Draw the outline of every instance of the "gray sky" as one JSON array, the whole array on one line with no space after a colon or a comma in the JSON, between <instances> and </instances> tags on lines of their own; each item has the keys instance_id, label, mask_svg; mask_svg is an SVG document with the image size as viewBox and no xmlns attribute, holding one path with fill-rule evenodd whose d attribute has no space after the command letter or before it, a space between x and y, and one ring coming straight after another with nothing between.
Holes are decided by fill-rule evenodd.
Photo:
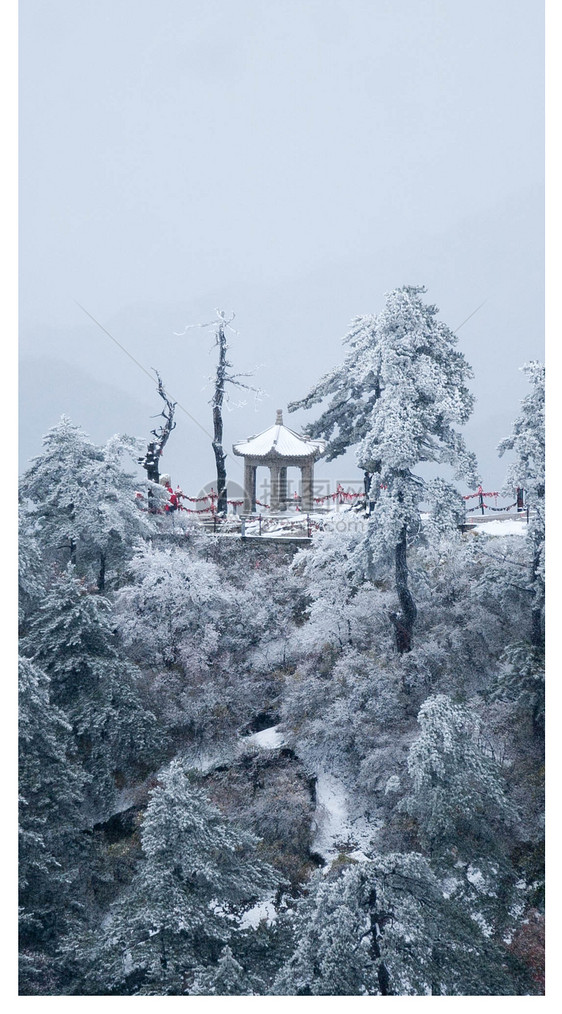
<instances>
[{"instance_id":1,"label":"gray sky","mask_svg":"<svg viewBox=\"0 0 562 1014\"><path fill-rule=\"evenodd\" d=\"M20 466L41 449L41 436L65 411L99 443L117 431L146 436L160 407L151 381L76 306L80 301L145 368L158 367L172 395L210 431L207 377L213 370L212 333L195 329L178 338L185 325L211 320L216 306L236 313L231 359L241 372L258 367L255 381L268 395L225 414L226 445L273 424L276 409L299 397L342 356L340 342L353 315L381 310L385 291L401 284L425 284L444 321L455 329L484 299L486 303L460 331L460 347L475 370L476 411L465 435L477 454L486 488L499 488L506 470L494 447L509 431L527 384L517 368L527 359L543 357L543 14L536 0L99 0L23 0L20 6ZM180 410L162 465L189 493L214 477L210 440ZM360 477L352 456L317 468L317 477L347 481ZM307 422L308 412L284 417L294 429ZM240 482L240 464L230 457L230 477Z\"/></svg>"}]
</instances>

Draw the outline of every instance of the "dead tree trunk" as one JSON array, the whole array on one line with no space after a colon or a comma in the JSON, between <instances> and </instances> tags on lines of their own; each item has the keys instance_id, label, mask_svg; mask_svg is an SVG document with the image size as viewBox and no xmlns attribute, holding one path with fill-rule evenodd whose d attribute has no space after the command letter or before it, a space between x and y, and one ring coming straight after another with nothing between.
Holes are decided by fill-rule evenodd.
<instances>
[{"instance_id":1,"label":"dead tree trunk","mask_svg":"<svg viewBox=\"0 0 562 1014\"><path fill-rule=\"evenodd\" d=\"M227 511L227 491L226 456L223 446L223 427L222 410L224 399L228 365L226 357L227 343L224 324L220 323L216 332L216 343L219 351L219 355L215 379L214 395L212 401L213 429L213 438L212 445L215 458L217 477L217 514L226 515Z\"/></svg>"},{"instance_id":2,"label":"dead tree trunk","mask_svg":"<svg viewBox=\"0 0 562 1014\"><path fill-rule=\"evenodd\" d=\"M400 540L395 548L395 563L396 589L401 608L401 614L390 613L389 616L394 628L396 645L398 653L402 654L410 651L412 646L412 633L417 614L416 606L408 586L407 543L407 529L405 525L401 534Z\"/></svg>"},{"instance_id":3,"label":"dead tree trunk","mask_svg":"<svg viewBox=\"0 0 562 1014\"><path fill-rule=\"evenodd\" d=\"M148 443L145 457L138 459L147 473L147 479L151 482L158 483L160 478L159 461L171 432L175 428L174 413L176 403L171 400L164 389L162 381L158 371L154 370L158 382L157 389L158 393L165 403L165 407L160 414L165 419L164 424L157 429L152 430L151 433L156 439ZM149 487L148 495L149 505L152 498L152 493Z\"/></svg>"}]
</instances>

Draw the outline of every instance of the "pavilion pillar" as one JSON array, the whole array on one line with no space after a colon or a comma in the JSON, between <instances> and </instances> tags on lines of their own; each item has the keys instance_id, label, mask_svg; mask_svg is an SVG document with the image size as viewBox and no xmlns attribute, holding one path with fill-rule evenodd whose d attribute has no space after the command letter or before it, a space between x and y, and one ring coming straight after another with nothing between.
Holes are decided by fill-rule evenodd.
<instances>
[{"instance_id":1,"label":"pavilion pillar","mask_svg":"<svg viewBox=\"0 0 562 1014\"><path fill-rule=\"evenodd\" d=\"M254 513L256 504L256 468L246 457L244 460L244 513Z\"/></svg>"},{"instance_id":2,"label":"pavilion pillar","mask_svg":"<svg viewBox=\"0 0 562 1014\"><path fill-rule=\"evenodd\" d=\"M279 493L280 509L284 512L287 508L287 467L280 467L279 478Z\"/></svg>"},{"instance_id":3,"label":"pavilion pillar","mask_svg":"<svg viewBox=\"0 0 562 1014\"><path fill-rule=\"evenodd\" d=\"M314 469L313 461L309 461L301 465L302 493L302 509L308 511L312 510L313 502L313 491Z\"/></svg>"},{"instance_id":4,"label":"pavilion pillar","mask_svg":"<svg viewBox=\"0 0 562 1014\"><path fill-rule=\"evenodd\" d=\"M271 481L270 506L271 510L279 511L280 487L280 473L281 469L278 463L269 464Z\"/></svg>"}]
</instances>

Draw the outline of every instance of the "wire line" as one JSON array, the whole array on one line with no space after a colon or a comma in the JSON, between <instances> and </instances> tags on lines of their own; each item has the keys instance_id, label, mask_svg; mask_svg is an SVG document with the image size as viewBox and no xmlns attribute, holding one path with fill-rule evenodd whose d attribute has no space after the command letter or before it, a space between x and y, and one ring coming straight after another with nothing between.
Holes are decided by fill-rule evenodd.
<instances>
[{"instance_id":1,"label":"wire line","mask_svg":"<svg viewBox=\"0 0 562 1014\"><path fill-rule=\"evenodd\" d=\"M152 382L154 382L154 378L148 370L126 349L124 345L120 342L80 303L76 300L73 300L76 304L114 343L140 368L145 375L149 377ZM175 401L179 408L212 440L211 434L200 424L198 420L194 417L183 407L181 403L170 394L171 399Z\"/></svg>"}]
</instances>

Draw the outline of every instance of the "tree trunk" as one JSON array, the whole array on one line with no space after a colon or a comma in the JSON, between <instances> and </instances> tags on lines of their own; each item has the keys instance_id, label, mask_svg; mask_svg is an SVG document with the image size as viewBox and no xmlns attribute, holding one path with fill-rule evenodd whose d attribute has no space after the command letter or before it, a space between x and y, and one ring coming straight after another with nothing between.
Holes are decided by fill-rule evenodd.
<instances>
[{"instance_id":1,"label":"tree trunk","mask_svg":"<svg viewBox=\"0 0 562 1014\"><path fill-rule=\"evenodd\" d=\"M226 458L222 444L223 438L223 431L222 408L224 397L227 365L226 358L227 343L224 326L220 325L216 334L219 356L215 380L215 389L212 403L214 435L212 445L215 457L217 476L217 514L227 514L227 494L226 485L227 479L225 462Z\"/></svg>"},{"instance_id":2,"label":"tree trunk","mask_svg":"<svg viewBox=\"0 0 562 1014\"><path fill-rule=\"evenodd\" d=\"M431 988L431 996L438 996L442 995L441 991L440 978L439 978L441 970L441 956L437 946L433 945L432 950L432 965Z\"/></svg>"},{"instance_id":3,"label":"tree trunk","mask_svg":"<svg viewBox=\"0 0 562 1014\"><path fill-rule=\"evenodd\" d=\"M368 932L371 938L370 950L373 961L378 961L377 974L378 984L381 996L394 995L391 989L390 976L387 968L381 957L379 942L383 935L385 924L394 916L389 912L378 912L377 895L376 888L372 887L367 903L369 915L370 928Z\"/></svg>"},{"instance_id":4,"label":"tree trunk","mask_svg":"<svg viewBox=\"0 0 562 1014\"><path fill-rule=\"evenodd\" d=\"M146 456L143 462L143 466L146 470L148 480L157 483L159 482L159 454L154 441L148 444Z\"/></svg>"},{"instance_id":5,"label":"tree trunk","mask_svg":"<svg viewBox=\"0 0 562 1014\"><path fill-rule=\"evenodd\" d=\"M147 479L151 482L158 484L160 478L159 461L171 432L175 428L174 413L176 403L171 400L165 390L159 373L155 370L158 383L158 393L167 407L160 413L166 422L158 428L151 431L152 435L157 439L148 443L145 457L138 460L147 473ZM150 488L148 492L149 508L152 512L155 508L152 503L154 498Z\"/></svg>"},{"instance_id":6,"label":"tree trunk","mask_svg":"<svg viewBox=\"0 0 562 1014\"><path fill-rule=\"evenodd\" d=\"M105 589L105 580L106 560L106 556L102 551L100 554L100 567L98 577L98 592L103 593Z\"/></svg>"},{"instance_id":7,"label":"tree trunk","mask_svg":"<svg viewBox=\"0 0 562 1014\"><path fill-rule=\"evenodd\" d=\"M397 652L401 654L411 651L412 633L417 614L417 608L408 587L407 544L407 530L404 525L400 540L395 549L395 559L396 589L401 608L401 614L391 613L389 615L394 627Z\"/></svg>"},{"instance_id":8,"label":"tree trunk","mask_svg":"<svg viewBox=\"0 0 562 1014\"><path fill-rule=\"evenodd\" d=\"M161 928L160 933L161 955L160 959L161 967L166 970L168 963L167 956L165 946L165 933L164 928Z\"/></svg>"},{"instance_id":9,"label":"tree trunk","mask_svg":"<svg viewBox=\"0 0 562 1014\"><path fill-rule=\"evenodd\" d=\"M537 602L537 594L534 590L534 602L531 611L531 644L536 648L544 648L544 643L542 596ZM538 581L537 576L537 570L540 564L541 550L541 543L538 539L535 543L535 553L533 561L531 579L532 586L536 589Z\"/></svg>"}]
</instances>

